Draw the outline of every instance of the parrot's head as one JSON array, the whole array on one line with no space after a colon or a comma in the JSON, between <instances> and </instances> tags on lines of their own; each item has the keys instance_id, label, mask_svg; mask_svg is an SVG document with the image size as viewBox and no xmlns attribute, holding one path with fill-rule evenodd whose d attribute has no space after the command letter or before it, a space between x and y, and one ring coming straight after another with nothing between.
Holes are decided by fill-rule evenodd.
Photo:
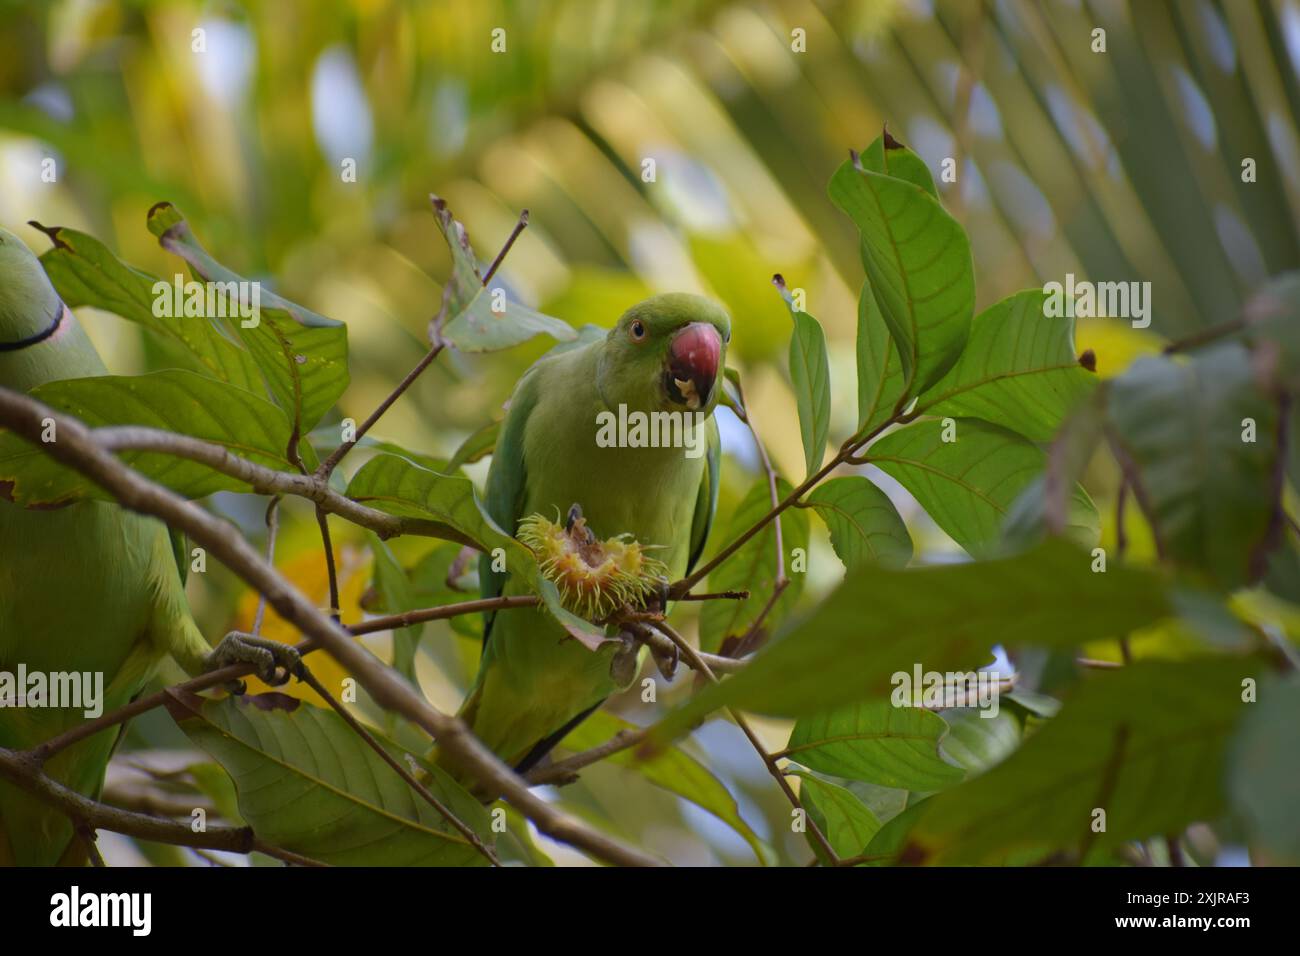
<instances>
[{"instance_id":1,"label":"parrot's head","mask_svg":"<svg viewBox=\"0 0 1300 956\"><path fill-rule=\"evenodd\" d=\"M633 306L622 316L600 346L602 350L597 383L605 402L612 410L625 403L631 410L711 413L717 402L731 330L730 318L724 308L710 299L683 293L670 293L655 296Z\"/></svg>"},{"instance_id":2,"label":"parrot's head","mask_svg":"<svg viewBox=\"0 0 1300 956\"><path fill-rule=\"evenodd\" d=\"M0 228L0 344L21 341L38 334L49 327L62 315L63 305L37 258L18 237Z\"/></svg>"}]
</instances>

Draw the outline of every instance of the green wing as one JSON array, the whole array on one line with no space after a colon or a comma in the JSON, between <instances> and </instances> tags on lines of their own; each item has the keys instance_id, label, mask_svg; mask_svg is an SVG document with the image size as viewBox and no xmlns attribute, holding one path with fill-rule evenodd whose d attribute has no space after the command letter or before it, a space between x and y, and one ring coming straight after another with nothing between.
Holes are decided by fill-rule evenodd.
<instances>
[{"instance_id":1,"label":"green wing","mask_svg":"<svg viewBox=\"0 0 1300 956\"><path fill-rule=\"evenodd\" d=\"M716 513L720 483L721 447L716 420L711 416L708 421L706 467L698 494L692 522L690 551L687 569L688 575L701 557Z\"/></svg>"},{"instance_id":2,"label":"green wing","mask_svg":"<svg viewBox=\"0 0 1300 956\"><path fill-rule=\"evenodd\" d=\"M526 372L517 385L495 446L486 484L484 505L490 517L507 533L513 535L517 532L525 502L527 477L524 460L524 436L528 419L537 404L539 393L535 366ZM493 571L490 553L480 556L479 566L481 595L485 598L500 596L508 573ZM483 640L485 647L489 637L495 613L485 611Z\"/></svg>"}]
</instances>

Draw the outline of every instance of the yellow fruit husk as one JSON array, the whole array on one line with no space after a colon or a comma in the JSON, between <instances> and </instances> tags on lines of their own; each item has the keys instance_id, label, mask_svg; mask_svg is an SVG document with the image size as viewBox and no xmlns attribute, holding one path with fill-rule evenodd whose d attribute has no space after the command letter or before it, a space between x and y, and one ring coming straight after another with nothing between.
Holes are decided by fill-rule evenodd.
<instances>
[{"instance_id":1,"label":"yellow fruit husk","mask_svg":"<svg viewBox=\"0 0 1300 956\"><path fill-rule=\"evenodd\" d=\"M535 513L521 521L517 538L535 554L543 576L555 584L565 608L587 620L602 620L624 605L640 605L656 591L667 572L666 564L645 553L651 546L642 545L627 534L601 541L588 529L584 517L575 519L569 528Z\"/></svg>"}]
</instances>

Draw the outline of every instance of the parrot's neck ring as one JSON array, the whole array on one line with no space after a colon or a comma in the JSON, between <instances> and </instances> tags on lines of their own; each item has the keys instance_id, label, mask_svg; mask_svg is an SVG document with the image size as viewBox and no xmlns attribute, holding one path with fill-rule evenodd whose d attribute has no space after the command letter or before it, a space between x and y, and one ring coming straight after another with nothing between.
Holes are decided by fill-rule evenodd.
<instances>
[{"instance_id":1,"label":"parrot's neck ring","mask_svg":"<svg viewBox=\"0 0 1300 956\"><path fill-rule=\"evenodd\" d=\"M17 351L38 344L54 335L60 327L66 307L60 305L50 325L41 331L25 338L10 342L0 342L0 353Z\"/></svg>"}]
</instances>

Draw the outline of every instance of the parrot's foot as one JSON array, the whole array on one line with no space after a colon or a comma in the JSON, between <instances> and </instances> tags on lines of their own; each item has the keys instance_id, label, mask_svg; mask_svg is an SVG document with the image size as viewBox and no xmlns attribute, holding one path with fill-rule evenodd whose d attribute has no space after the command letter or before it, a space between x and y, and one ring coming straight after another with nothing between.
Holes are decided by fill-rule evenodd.
<instances>
[{"instance_id":1,"label":"parrot's foot","mask_svg":"<svg viewBox=\"0 0 1300 956\"><path fill-rule=\"evenodd\" d=\"M282 643L242 632L230 632L207 656L205 670L213 670L233 664L250 664L254 666L256 675L270 686L284 685L292 675L301 680L306 672L299 652L291 646ZM227 688L233 693L242 694L246 687L242 680L231 681Z\"/></svg>"},{"instance_id":2,"label":"parrot's foot","mask_svg":"<svg viewBox=\"0 0 1300 956\"><path fill-rule=\"evenodd\" d=\"M652 601L657 600L657 609L663 613L667 612L669 602L671 594L671 583L666 576L659 576L656 582L656 586Z\"/></svg>"}]
</instances>

